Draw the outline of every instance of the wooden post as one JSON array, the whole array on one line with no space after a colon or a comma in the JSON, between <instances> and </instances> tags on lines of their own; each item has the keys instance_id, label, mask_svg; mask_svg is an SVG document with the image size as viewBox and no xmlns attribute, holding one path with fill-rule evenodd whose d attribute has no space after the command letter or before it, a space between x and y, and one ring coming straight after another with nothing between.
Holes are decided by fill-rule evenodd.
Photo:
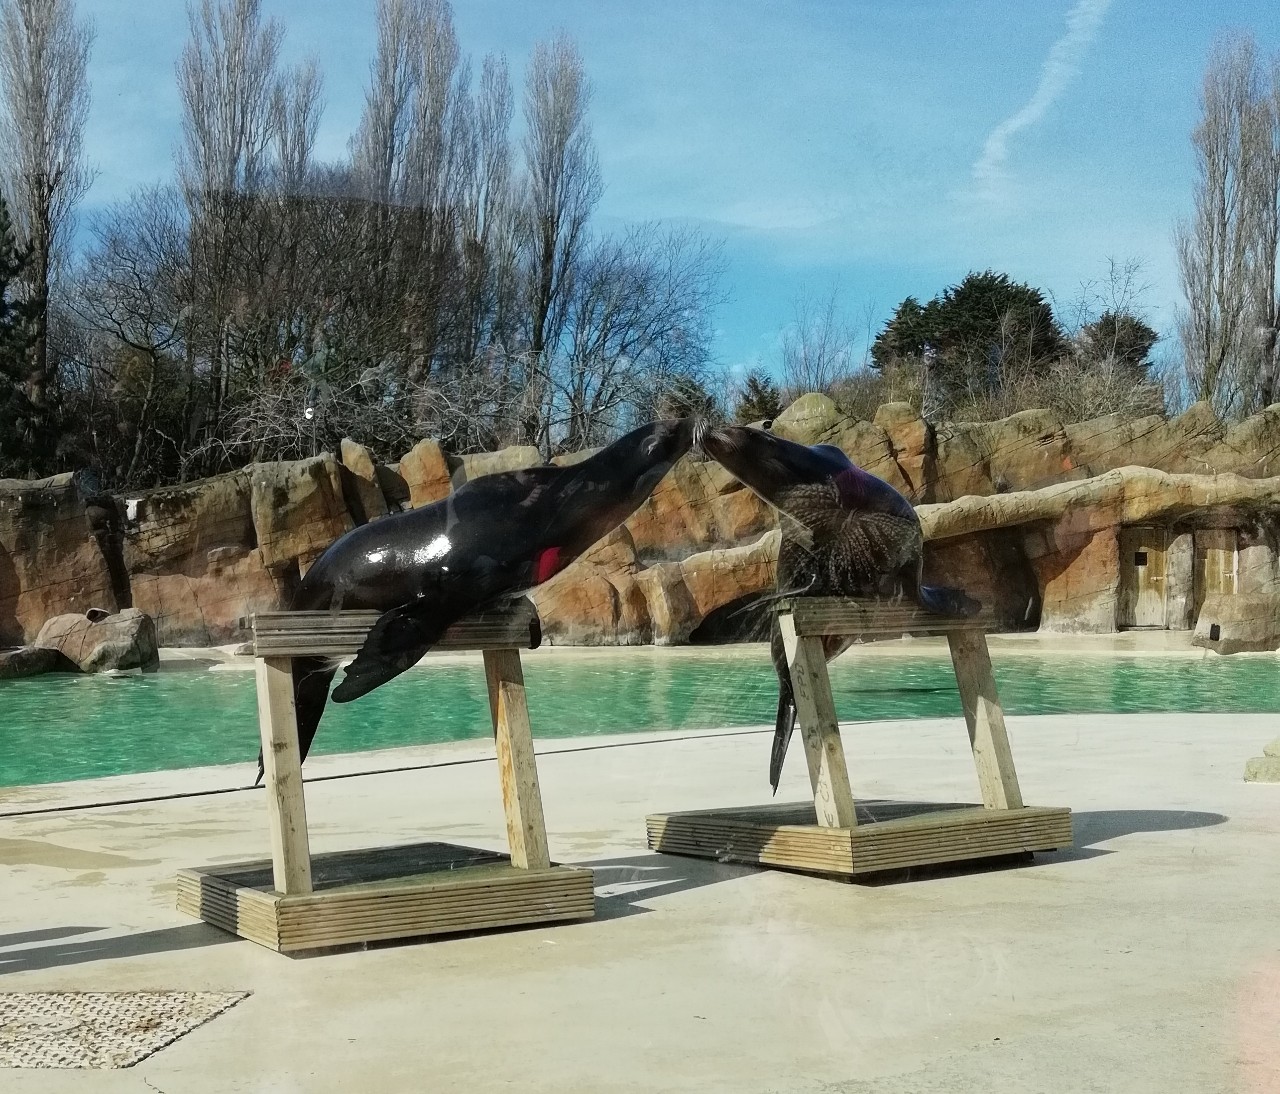
<instances>
[{"instance_id":1,"label":"wooden post","mask_svg":"<svg viewBox=\"0 0 1280 1094\"><path fill-rule=\"evenodd\" d=\"M512 866L530 869L550 868L550 860L520 657L517 649L487 649L483 652Z\"/></svg>"},{"instance_id":2,"label":"wooden post","mask_svg":"<svg viewBox=\"0 0 1280 1094\"><path fill-rule=\"evenodd\" d=\"M950 631L947 636L984 804L987 809L1021 809L1023 803L1011 753L1003 712L996 687L985 633L978 629Z\"/></svg>"},{"instance_id":3,"label":"wooden post","mask_svg":"<svg viewBox=\"0 0 1280 1094\"><path fill-rule=\"evenodd\" d=\"M272 850L274 889L288 895L312 892L312 883L308 833L302 783L300 752L291 673L291 657L257 657L256 666L257 697Z\"/></svg>"},{"instance_id":4,"label":"wooden post","mask_svg":"<svg viewBox=\"0 0 1280 1094\"><path fill-rule=\"evenodd\" d=\"M785 610L778 618L791 677L799 727L802 735L809 771L818 826L836 828L853 828L856 824L856 815L821 638L797 635L793 615Z\"/></svg>"}]
</instances>

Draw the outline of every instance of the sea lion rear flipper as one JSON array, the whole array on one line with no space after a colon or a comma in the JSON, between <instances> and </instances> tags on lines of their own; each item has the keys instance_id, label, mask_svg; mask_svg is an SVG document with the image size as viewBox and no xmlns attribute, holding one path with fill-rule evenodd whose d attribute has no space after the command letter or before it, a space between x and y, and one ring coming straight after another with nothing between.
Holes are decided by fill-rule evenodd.
<instances>
[{"instance_id":1,"label":"sea lion rear flipper","mask_svg":"<svg viewBox=\"0 0 1280 1094\"><path fill-rule=\"evenodd\" d=\"M328 697L330 684L337 668L337 662L329 658L311 657L294 657L292 664L292 676L300 754L300 761L305 760L317 730ZM264 773L263 753L259 748L257 776L253 785L257 786L262 780Z\"/></svg>"},{"instance_id":2,"label":"sea lion rear flipper","mask_svg":"<svg viewBox=\"0 0 1280 1094\"><path fill-rule=\"evenodd\" d=\"M413 666L438 641L456 616L437 601L424 598L390 610L382 615L368 633L354 661L346 667L344 678L330 696L335 703L344 703L359 698Z\"/></svg>"},{"instance_id":3,"label":"sea lion rear flipper","mask_svg":"<svg viewBox=\"0 0 1280 1094\"><path fill-rule=\"evenodd\" d=\"M780 780L781 771L788 745L796 723L796 709L790 694L790 686L780 690L770 762L769 778L773 792L776 796Z\"/></svg>"}]
</instances>

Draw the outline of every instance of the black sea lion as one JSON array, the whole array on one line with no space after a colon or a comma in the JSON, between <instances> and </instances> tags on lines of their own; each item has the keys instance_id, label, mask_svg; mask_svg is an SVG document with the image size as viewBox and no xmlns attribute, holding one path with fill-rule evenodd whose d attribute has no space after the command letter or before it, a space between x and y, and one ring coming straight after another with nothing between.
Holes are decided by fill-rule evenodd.
<instances>
[{"instance_id":1,"label":"black sea lion","mask_svg":"<svg viewBox=\"0 0 1280 1094\"><path fill-rule=\"evenodd\" d=\"M753 427L729 426L713 430L698 426L695 445L781 513L782 533L776 585L778 595L909 597L929 612L954 616L974 615L981 605L958 589L922 585L923 539L920 521L911 503L889 484L855 465L840 448L825 444L806 446ZM771 656L779 681L779 696L769 780L776 794L783 760L796 718L791 681L777 620L771 627ZM853 640L833 636L823 640L827 661L847 649Z\"/></svg>"},{"instance_id":2,"label":"black sea lion","mask_svg":"<svg viewBox=\"0 0 1280 1094\"><path fill-rule=\"evenodd\" d=\"M335 702L347 702L365 694L413 666L455 621L502 599L521 595L559 572L638 509L666 473L692 447L693 418L659 420L632 431L585 460L567 467L545 466L488 475L469 481L439 503L382 518L354 529L335 541L309 568L289 606L293 610L383 610L332 696ZM293 679L301 756L306 757L327 699L337 664L326 658L294 658Z\"/></svg>"}]
</instances>

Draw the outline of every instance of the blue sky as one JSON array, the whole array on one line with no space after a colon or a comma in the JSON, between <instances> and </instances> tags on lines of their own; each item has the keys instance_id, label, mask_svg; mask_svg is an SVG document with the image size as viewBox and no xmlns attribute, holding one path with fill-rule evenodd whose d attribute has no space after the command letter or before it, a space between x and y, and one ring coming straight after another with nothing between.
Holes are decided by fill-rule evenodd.
<instances>
[{"instance_id":1,"label":"blue sky","mask_svg":"<svg viewBox=\"0 0 1280 1094\"><path fill-rule=\"evenodd\" d=\"M592 121L606 187L596 221L600 230L651 220L697 225L724 245L728 302L716 315L718 357L727 366L771 365L800 291L826 292L835 283L851 322L878 327L904 296L930 297L972 269L995 268L1066 299L1106 273L1108 258L1143 262L1150 322L1171 336L1180 295L1170 231L1191 206L1194 168L1189 141L1205 59L1215 35L1229 28L1251 29L1265 50L1280 49L1280 12L1274 0L1162 3L1155 0L887 0L883 2L706 0L454 0L455 22L462 47L477 63L490 50L506 54L517 82L535 41L562 28L575 35L593 85ZM79 0L98 28L90 72L94 95L85 148L100 172L85 210L171 175L180 111L173 70L187 33L184 5L174 0ZM316 56L324 73L327 105L316 150L322 158L338 158L357 123L374 40L373 0L264 0L264 10L285 24L285 60Z\"/></svg>"}]
</instances>

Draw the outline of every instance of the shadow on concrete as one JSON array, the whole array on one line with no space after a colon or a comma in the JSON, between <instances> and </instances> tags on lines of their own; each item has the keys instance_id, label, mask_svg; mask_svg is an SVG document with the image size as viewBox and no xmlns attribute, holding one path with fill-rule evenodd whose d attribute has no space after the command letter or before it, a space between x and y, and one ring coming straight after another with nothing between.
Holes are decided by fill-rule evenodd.
<instances>
[{"instance_id":1,"label":"shadow on concrete","mask_svg":"<svg viewBox=\"0 0 1280 1094\"><path fill-rule=\"evenodd\" d=\"M0 935L0 949L83 934L91 934L105 929L100 927L78 926L46 928L15 933Z\"/></svg>"},{"instance_id":2,"label":"shadow on concrete","mask_svg":"<svg viewBox=\"0 0 1280 1094\"><path fill-rule=\"evenodd\" d=\"M1098 848L1092 845L1138 833L1179 831L1216 826L1226 822L1229 818L1223 814L1190 810L1098 810L1072 812L1074 846L1050 852L1037 852L1036 863L1047 863L1082 860L1113 854L1117 849Z\"/></svg>"},{"instance_id":3,"label":"shadow on concrete","mask_svg":"<svg viewBox=\"0 0 1280 1094\"><path fill-rule=\"evenodd\" d=\"M0 952L0 975L26 971L55 968L85 963L177 951L239 941L238 937L205 924L192 924L139 933L71 942L59 942L46 946L9 952ZM97 928L79 928L75 931L89 931Z\"/></svg>"},{"instance_id":4,"label":"shadow on concrete","mask_svg":"<svg viewBox=\"0 0 1280 1094\"><path fill-rule=\"evenodd\" d=\"M640 855L575 863L593 871L596 893L596 921L621 918L652 911L642 905L654 899L727 881L759 872L760 867L718 862L706 859L650 853Z\"/></svg>"}]
</instances>

